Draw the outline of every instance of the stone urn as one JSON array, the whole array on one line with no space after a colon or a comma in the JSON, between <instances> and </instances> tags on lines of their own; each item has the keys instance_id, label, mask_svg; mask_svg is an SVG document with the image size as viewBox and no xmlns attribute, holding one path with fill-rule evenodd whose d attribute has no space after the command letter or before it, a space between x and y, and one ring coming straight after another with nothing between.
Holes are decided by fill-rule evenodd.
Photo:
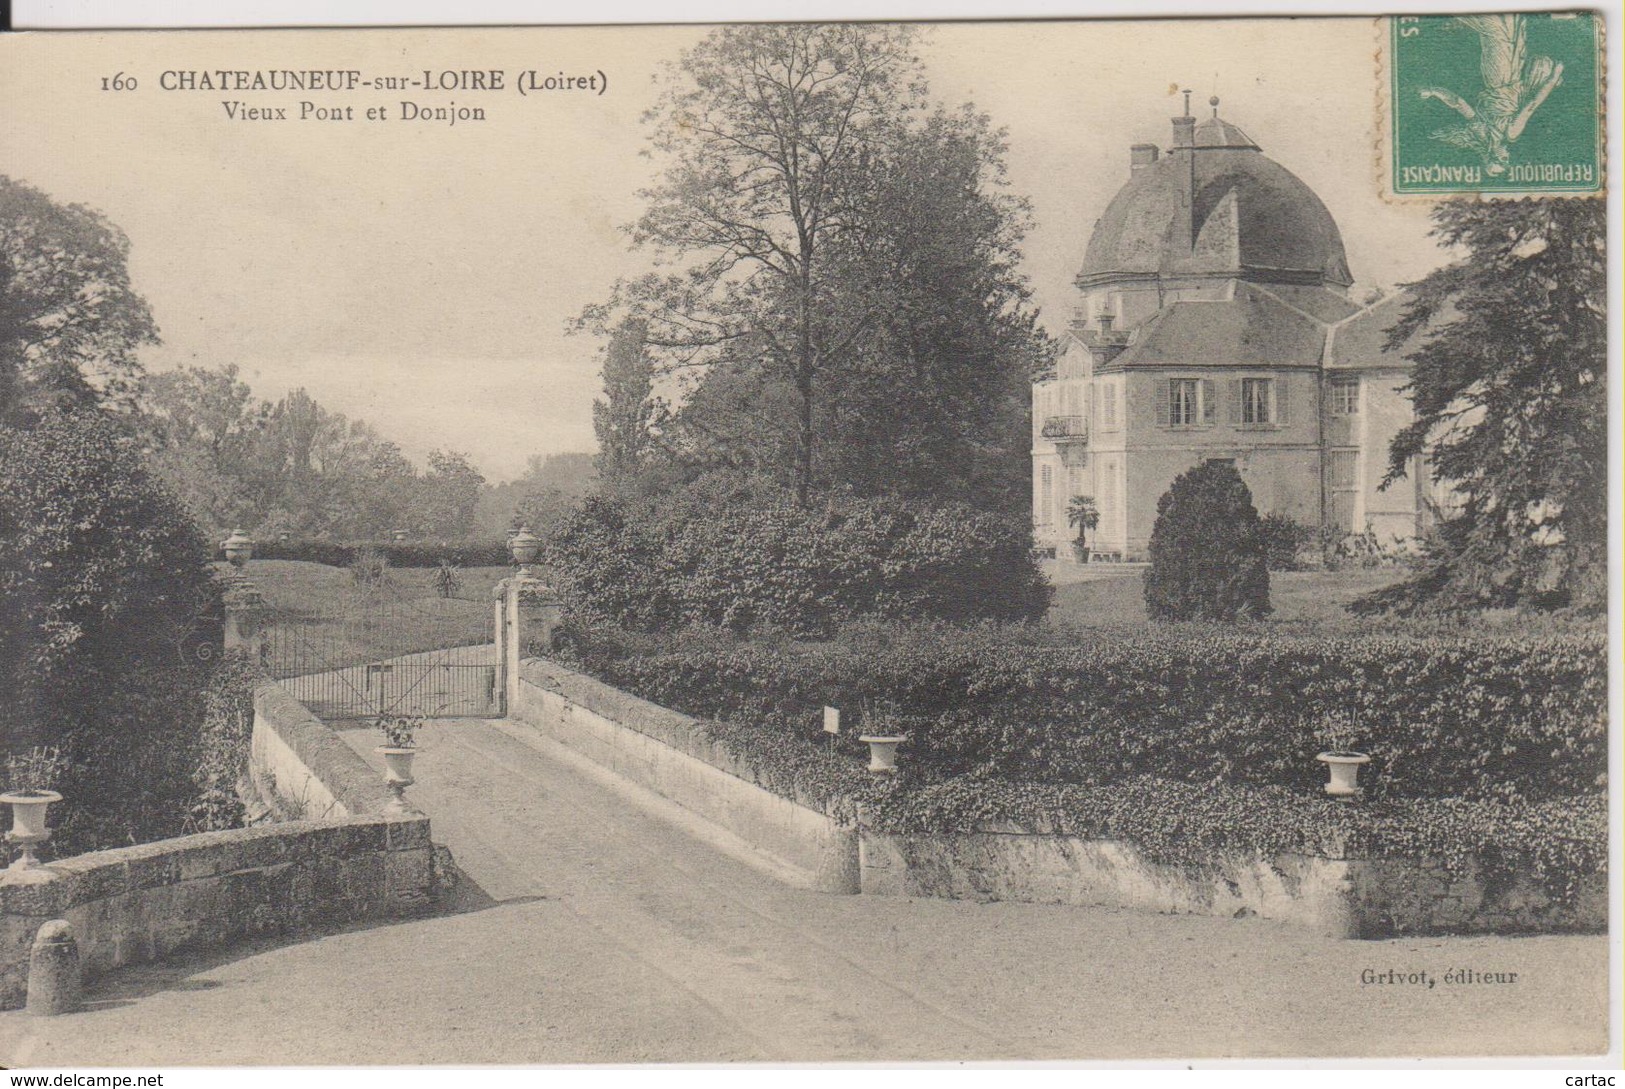
<instances>
[{"instance_id":1,"label":"stone urn","mask_svg":"<svg viewBox=\"0 0 1625 1089\"><path fill-rule=\"evenodd\" d=\"M531 573L531 569L539 554L543 543L542 539L531 532L528 526L523 526L508 542L511 555L516 563L528 577Z\"/></svg>"},{"instance_id":2,"label":"stone urn","mask_svg":"<svg viewBox=\"0 0 1625 1089\"><path fill-rule=\"evenodd\" d=\"M395 796L391 806L392 811L405 810L405 805L403 797L405 789L415 782L412 773L413 759L418 751L415 747L379 746L374 750L383 757L385 765L385 783Z\"/></svg>"},{"instance_id":3,"label":"stone urn","mask_svg":"<svg viewBox=\"0 0 1625 1089\"><path fill-rule=\"evenodd\" d=\"M868 744L870 749L870 760L868 769L871 773L888 775L893 774L897 771L897 749L900 744L907 740L906 736L874 735L860 735L859 740Z\"/></svg>"},{"instance_id":4,"label":"stone urn","mask_svg":"<svg viewBox=\"0 0 1625 1089\"><path fill-rule=\"evenodd\" d=\"M234 567L241 568L252 558L255 542L239 529L234 529L230 535L221 544L222 550L228 562Z\"/></svg>"},{"instance_id":5,"label":"stone urn","mask_svg":"<svg viewBox=\"0 0 1625 1089\"><path fill-rule=\"evenodd\" d=\"M1316 759L1328 766L1330 779L1323 789L1331 796L1343 798L1357 798L1364 792L1358 783L1359 768L1372 760L1368 754L1351 751L1329 751L1318 754Z\"/></svg>"},{"instance_id":6,"label":"stone urn","mask_svg":"<svg viewBox=\"0 0 1625 1089\"><path fill-rule=\"evenodd\" d=\"M13 820L12 829L6 836L7 841L19 845L22 854L9 867L15 870L29 870L39 865L32 848L50 839L50 833L46 824L47 811L50 804L62 800L62 794L48 790L32 790L0 794L0 801L11 805Z\"/></svg>"}]
</instances>

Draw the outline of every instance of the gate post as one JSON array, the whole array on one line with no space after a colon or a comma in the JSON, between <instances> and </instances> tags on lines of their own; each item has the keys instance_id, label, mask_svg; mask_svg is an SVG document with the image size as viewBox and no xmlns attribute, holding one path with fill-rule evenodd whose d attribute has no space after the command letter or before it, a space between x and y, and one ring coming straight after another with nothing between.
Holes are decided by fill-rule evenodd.
<instances>
[{"instance_id":1,"label":"gate post","mask_svg":"<svg viewBox=\"0 0 1625 1089\"><path fill-rule=\"evenodd\" d=\"M222 596L225 614L223 650L242 649L252 661L260 661L262 648L266 638L265 623L269 610L259 588L243 569L252 554L254 543L238 530L222 544L229 563L219 569L223 587Z\"/></svg>"},{"instance_id":2,"label":"gate post","mask_svg":"<svg viewBox=\"0 0 1625 1089\"><path fill-rule=\"evenodd\" d=\"M265 622L268 611L262 593L251 580L234 572L227 583L223 597L226 615L223 643L226 650L242 649L253 662L260 659L260 646L266 641Z\"/></svg>"},{"instance_id":3,"label":"gate post","mask_svg":"<svg viewBox=\"0 0 1625 1089\"><path fill-rule=\"evenodd\" d=\"M512 578L500 580L493 589L493 642L496 650L497 664L497 676L496 691L502 695L504 716L511 713L512 703L509 680L510 675L509 660L512 634L509 629L507 601Z\"/></svg>"},{"instance_id":4,"label":"gate post","mask_svg":"<svg viewBox=\"0 0 1625 1089\"><path fill-rule=\"evenodd\" d=\"M509 713L516 704L520 661L533 653L544 654L551 649L562 618L562 601L549 586L524 572L498 584L500 619L498 625L504 695Z\"/></svg>"}]
</instances>

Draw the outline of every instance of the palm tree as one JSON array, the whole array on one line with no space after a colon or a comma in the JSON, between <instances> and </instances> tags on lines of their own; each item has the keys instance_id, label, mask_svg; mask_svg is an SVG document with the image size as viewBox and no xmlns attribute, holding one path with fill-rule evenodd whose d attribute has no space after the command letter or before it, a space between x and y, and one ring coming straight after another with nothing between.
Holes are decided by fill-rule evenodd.
<instances>
[{"instance_id":1,"label":"palm tree","mask_svg":"<svg viewBox=\"0 0 1625 1089\"><path fill-rule=\"evenodd\" d=\"M1078 538L1074 545L1075 554L1079 562L1087 564L1089 557L1088 534L1097 528L1100 516L1094 498L1090 496L1074 496L1069 501L1067 515L1069 525L1078 530Z\"/></svg>"}]
</instances>

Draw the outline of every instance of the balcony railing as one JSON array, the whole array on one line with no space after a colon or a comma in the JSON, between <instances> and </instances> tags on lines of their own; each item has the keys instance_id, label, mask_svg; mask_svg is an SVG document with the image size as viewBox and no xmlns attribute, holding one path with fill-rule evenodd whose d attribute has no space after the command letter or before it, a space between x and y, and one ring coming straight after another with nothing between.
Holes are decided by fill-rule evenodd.
<instances>
[{"instance_id":1,"label":"balcony railing","mask_svg":"<svg viewBox=\"0 0 1625 1089\"><path fill-rule=\"evenodd\" d=\"M1044 420L1041 429L1041 436L1046 439L1061 440L1088 441L1087 419L1082 416L1050 416Z\"/></svg>"}]
</instances>

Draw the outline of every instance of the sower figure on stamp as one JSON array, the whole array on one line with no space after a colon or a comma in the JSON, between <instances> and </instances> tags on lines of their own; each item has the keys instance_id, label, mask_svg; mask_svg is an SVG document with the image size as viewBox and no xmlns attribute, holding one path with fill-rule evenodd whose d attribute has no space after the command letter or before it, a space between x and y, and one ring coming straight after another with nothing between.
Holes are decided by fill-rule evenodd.
<instances>
[{"instance_id":1,"label":"sower figure on stamp","mask_svg":"<svg viewBox=\"0 0 1625 1089\"><path fill-rule=\"evenodd\" d=\"M1435 139L1479 152L1490 175L1505 174L1510 156L1509 145L1518 139L1535 111L1562 81L1563 65L1542 54L1526 61L1525 17L1518 14L1461 16L1458 21L1479 33L1481 48L1481 71L1485 85L1475 108L1453 92L1428 86L1420 91L1421 98L1434 98L1460 113L1468 123L1440 129L1430 135Z\"/></svg>"}]
</instances>

